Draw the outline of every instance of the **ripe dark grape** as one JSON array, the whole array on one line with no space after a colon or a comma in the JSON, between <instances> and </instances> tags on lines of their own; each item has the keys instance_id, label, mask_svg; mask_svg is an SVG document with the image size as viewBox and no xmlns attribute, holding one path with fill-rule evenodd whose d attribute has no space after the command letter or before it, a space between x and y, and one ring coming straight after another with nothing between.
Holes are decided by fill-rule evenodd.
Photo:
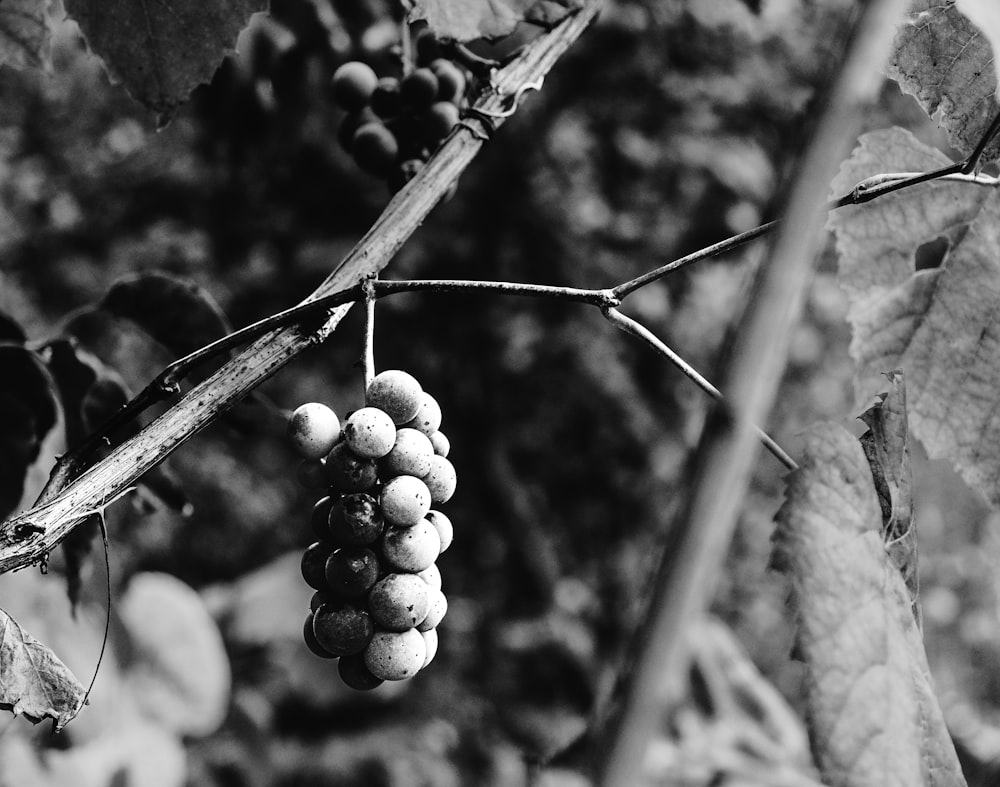
<instances>
[{"instance_id":1,"label":"ripe dark grape","mask_svg":"<svg viewBox=\"0 0 1000 787\"><path fill-rule=\"evenodd\" d=\"M323 649L337 656L353 655L362 652L370 641L374 632L374 626L368 613L354 604L338 602L329 602L321 606L313 616L313 629L317 641Z\"/></svg>"},{"instance_id":2,"label":"ripe dark grape","mask_svg":"<svg viewBox=\"0 0 1000 787\"><path fill-rule=\"evenodd\" d=\"M403 78L400 84L400 94L404 105L415 110L421 110L430 106L438 96L439 85L437 76L428 68L418 68Z\"/></svg>"},{"instance_id":3,"label":"ripe dark grape","mask_svg":"<svg viewBox=\"0 0 1000 787\"><path fill-rule=\"evenodd\" d=\"M331 592L347 599L361 599L375 583L379 574L379 561L373 550L363 547L344 547L331 554L326 563L325 573Z\"/></svg>"},{"instance_id":4,"label":"ripe dark grape","mask_svg":"<svg viewBox=\"0 0 1000 787\"><path fill-rule=\"evenodd\" d=\"M416 61L418 65L425 66L430 64L441 56L441 47L432 32L428 29L424 28L415 35L414 42L414 47L416 55Z\"/></svg>"},{"instance_id":5,"label":"ripe dark grape","mask_svg":"<svg viewBox=\"0 0 1000 787\"><path fill-rule=\"evenodd\" d=\"M340 66L333 74L331 85L334 101L343 109L349 111L357 111L363 108L368 102L376 86L378 79L371 67L359 61L350 61Z\"/></svg>"},{"instance_id":6,"label":"ripe dark grape","mask_svg":"<svg viewBox=\"0 0 1000 787\"><path fill-rule=\"evenodd\" d=\"M329 515L335 501L329 496L325 496L317 501L313 508L310 518L310 525L312 532L317 539L322 540L329 540L331 536L329 525Z\"/></svg>"},{"instance_id":7,"label":"ripe dark grape","mask_svg":"<svg viewBox=\"0 0 1000 787\"><path fill-rule=\"evenodd\" d=\"M383 176L388 174L397 160L399 152L399 145L395 136L385 125L376 122L363 124L355 133L352 142L352 153L358 166L373 175Z\"/></svg>"},{"instance_id":8,"label":"ripe dark grape","mask_svg":"<svg viewBox=\"0 0 1000 787\"><path fill-rule=\"evenodd\" d=\"M362 458L353 453L345 442L340 442L329 454L326 461L327 478L331 486L338 491L345 492L363 492L371 489L377 484L378 478L377 464L375 460Z\"/></svg>"},{"instance_id":9,"label":"ripe dark grape","mask_svg":"<svg viewBox=\"0 0 1000 787\"><path fill-rule=\"evenodd\" d=\"M370 106L375 115L383 119L388 119L396 116L402 111L402 101L400 93L400 81L393 77L384 77L379 79L370 99Z\"/></svg>"},{"instance_id":10,"label":"ripe dark grape","mask_svg":"<svg viewBox=\"0 0 1000 787\"><path fill-rule=\"evenodd\" d=\"M348 687L361 691L367 691L378 687L384 682L381 678L375 677L365 665L363 654L344 656L339 659L338 666L338 671L341 678Z\"/></svg>"},{"instance_id":11,"label":"ripe dark grape","mask_svg":"<svg viewBox=\"0 0 1000 787\"><path fill-rule=\"evenodd\" d=\"M456 105L462 100L465 91L466 83L465 76L459 67L451 61L444 58L438 58L430 63L430 68L438 78L439 87L437 96L438 100L450 102Z\"/></svg>"},{"instance_id":12,"label":"ripe dark grape","mask_svg":"<svg viewBox=\"0 0 1000 787\"><path fill-rule=\"evenodd\" d=\"M331 659L336 658L335 654L331 653L320 644L317 639L313 628L314 616L312 611L306 617L303 629L303 638L309 650L319 657L326 659Z\"/></svg>"},{"instance_id":13,"label":"ripe dark grape","mask_svg":"<svg viewBox=\"0 0 1000 787\"><path fill-rule=\"evenodd\" d=\"M337 543L344 545L362 546L372 544L381 536L384 528L384 521L381 510L375 498L365 493L352 493L344 496L332 506L328 521L330 537Z\"/></svg>"},{"instance_id":14,"label":"ripe dark grape","mask_svg":"<svg viewBox=\"0 0 1000 787\"><path fill-rule=\"evenodd\" d=\"M303 578L309 586L315 590L328 591L329 587L326 578L325 568L327 560L334 549L328 542L318 541L312 544L304 551L301 562L301 570Z\"/></svg>"}]
</instances>

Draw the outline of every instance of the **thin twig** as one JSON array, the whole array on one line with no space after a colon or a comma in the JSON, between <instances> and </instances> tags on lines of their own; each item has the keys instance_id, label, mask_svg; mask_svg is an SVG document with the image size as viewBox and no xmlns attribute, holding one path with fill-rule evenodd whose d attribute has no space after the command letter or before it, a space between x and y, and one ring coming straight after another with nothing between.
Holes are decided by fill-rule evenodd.
<instances>
[{"instance_id":1,"label":"thin twig","mask_svg":"<svg viewBox=\"0 0 1000 787\"><path fill-rule=\"evenodd\" d=\"M375 328L375 306L376 300L374 284L374 279L368 279L363 286L365 297L365 318L363 364L364 389L367 392L375 376L374 334Z\"/></svg>"}]
</instances>

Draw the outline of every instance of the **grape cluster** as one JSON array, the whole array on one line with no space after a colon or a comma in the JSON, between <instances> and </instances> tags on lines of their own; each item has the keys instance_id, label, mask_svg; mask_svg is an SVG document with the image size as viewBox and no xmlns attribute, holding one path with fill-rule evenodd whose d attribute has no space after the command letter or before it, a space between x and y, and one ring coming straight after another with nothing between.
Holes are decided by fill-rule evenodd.
<instances>
[{"instance_id":1,"label":"grape cluster","mask_svg":"<svg viewBox=\"0 0 1000 787\"><path fill-rule=\"evenodd\" d=\"M311 516L312 543L304 552L301 565L303 578L315 591L304 627L304 640L311 651L322 658L339 658L339 675L348 686L361 690L373 689L384 681L410 678L434 659L438 642L436 627L447 612L447 600L441 590L441 575L435 561L451 544L454 529L448 517L430 506L448 501L456 489L456 472L448 457L450 442L440 430L441 407L409 373L393 369L378 374L367 388L365 406L349 414L343 424L329 407L320 403L304 403L293 412L288 431L296 451L304 458L299 471L300 481L310 488L323 488L328 492L315 503Z\"/></svg>"},{"instance_id":2,"label":"grape cluster","mask_svg":"<svg viewBox=\"0 0 1000 787\"><path fill-rule=\"evenodd\" d=\"M333 73L331 87L333 99L347 113L339 129L339 143L350 154L361 169L373 175L386 178L395 191L416 174L433 151L459 121L465 101L467 73L460 65L442 56L433 35L425 30L415 40L416 64L401 76L378 76L368 64L357 60L344 63Z\"/></svg>"}]
</instances>

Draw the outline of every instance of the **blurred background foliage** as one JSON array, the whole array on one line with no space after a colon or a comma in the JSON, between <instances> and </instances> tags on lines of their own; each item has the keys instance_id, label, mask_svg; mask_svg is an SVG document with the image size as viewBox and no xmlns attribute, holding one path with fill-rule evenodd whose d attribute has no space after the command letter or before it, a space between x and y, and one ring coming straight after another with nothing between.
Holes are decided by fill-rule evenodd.
<instances>
[{"instance_id":1,"label":"blurred background foliage","mask_svg":"<svg viewBox=\"0 0 1000 787\"><path fill-rule=\"evenodd\" d=\"M700 430L707 400L677 371L582 307L488 296L403 295L378 304L377 366L409 370L440 400L460 484L446 510L456 526L456 543L440 562L451 606L435 664L411 681L361 695L342 688L329 663L311 657L299 640L309 592L298 575L298 554L310 541L307 518L314 497L295 483L296 460L283 440L281 411L315 399L343 413L361 403L360 317L352 313L328 343L301 357L261 388L259 399L196 437L169 460L170 487L182 490L183 503L146 493L108 511L116 597L137 572L168 572L197 589L219 628L232 673L231 698L212 729L170 728L185 744L179 769L142 782L124 766L95 771L93 783L118 783L228 785L522 785L537 777L532 763L563 750L608 705L658 552L670 548L673 498ZM360 58L389 74L400 29L391 3L374 0L272 0L270 16L258 16L216 74L164 130L107 77L71 22L58 26L51 73L0 69L0 303L35 343L60 335L71 316L99 300L115 280L138 271L164 271L202 285L237 327L291 305L309 293L361 236L389 199L385 185L360 173L340 147L328 79L340 62ZM835 63L855 2L620 0L608 3L599 19L484 151L389 267L390 277L501 279L578 286L608 286L774 217L811 120L810 108ZM994 726L1000 698L996 596L991 567L1000 551L993 516L942 465L917 463L927 649L970 768L1000 755ZM759 670L795 709L801 693L783 581L767 570L772 518L782 495L781 467L764 454L714 607ZM755 247L692 267L631 295L625 307L711 378L765 248ZM844 303L829 256L816 274L771 429L794 456L798 430L821 417L849 421L861 404L852 401ZM136 392L171 354L128 335L116 345L91 348ZM709 754L680 781L676 774L694 727L665 719L660 783L721 784ZM914 104L888 82L870 128L899 123L937 145L942 139ZM70 727L58 740L13 721L6 735L61 754L100 736ZM87 558L82 591L85 605L101 606L104 569ZM577 784L572 759L548 783ZM774 770L735 783L778 785Z\"/></svg>"}]
</instances>

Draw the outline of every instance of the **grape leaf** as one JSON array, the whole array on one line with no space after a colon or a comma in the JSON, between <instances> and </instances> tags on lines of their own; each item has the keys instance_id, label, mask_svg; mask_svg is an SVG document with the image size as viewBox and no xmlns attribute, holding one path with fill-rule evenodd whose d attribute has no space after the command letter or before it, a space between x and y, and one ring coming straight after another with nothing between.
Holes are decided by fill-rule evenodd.
<instances>
[{"instance_id":1,"label":"grape leaf","mask_svg":"<svg viewBox=\"0 0 1000 787\"><path fill-rule=\"evenodd\" d=\"M916 532L912 500L912 479L909 454L905 383L901 371L886 373L889 384L889 391L878 396L878 401L859 417L870 429L861 436L860 441L871 468L882 514L882 533L890 560L902 574L911 600L911 608L918 625L922 624L919 600L918 562Z\"/></svg>"},{"instance_id":2,"label":"grape leaf","mask_svg":"<svg viewBox=\"0 0 1000 787\"><path fill-rule=\"evenodd\" d=\"M46 12L47 0L0 0L0 66L5 65L21 68L26 67L46 68L49 63L50 30L48 16Z\"/></svg>"},{"instance_id":3,"label":"grape leaf","mask_svg":"<svg viewBox=\"0 0 1000 787\"><path fill-rule=\"evenodd\" d=\"M774 542L774 564L790 576L798 617L797 649L805 661L807 714L812 744L825 783L831 787L942 787L965 784L950 736L935 697L919 631L903 579L888 556L882 537L882 514L869 463L858 440L837 424L818 424L807 433L801 467L790 475L786 498L778 514Z\"/></svg>"},{"instance_id":4,"label":"grape leaf","mask_svg":"<svg viewBox=\"0 0 1000 787\"><path fill-rule=\"evenodd\" d=\"M989 42L969 19L960 12L953 0L914 0L907 20L899 29L894 44L894 51L888 66L888 75L898 82L903 92L915 96L927 113L938 118L952 145L965 154L972 152L1000 109L997 99L997 75L993 67L994 55ZM1000 141L996 140L987 147L984 161L995 159L1000 153Z\"/></svg>"},{"instance_id":5,"label":"grape leaf","mask_svg":"<svg viewBox=\"0 0 1000 787\"><path fill-rule=\"evenodd\" d=\"M84 700L85 688L51 650L22 628L10 615L0 608L0 708L10 710L16 715L23 715L35 724L45 718L52 718L57 732L73 718Z\"/></svg>"},{"instance_id":6,"label":"grape leaf","mask_svg":"<svg viewBox=\"0 0 1000 787\"><path fill-rule=\"evenodd\" d=\"M994 53L1000 51L1000 8L994 0L955 0L959 11L976 25L982 32L990 44ZM1000 77L1000 61L994 55L993 62L995 71Z\"/></svg>"},{"instance_id":7,"label":"grape leaf","mask_svg":"<svg viewBox=\"0 0 1000 787\"><path fill-rule=\"evenodd\" d=\"M853 331L851 353L856 365L856 389L863 400L881 388L883 371L902 368L908 379L910 426L932 456L951 460L967 482L994 504L1000 504L1000 415L995 411L996 392L1000 384L1000 367L994 362L1000 347L997 311L1000 300L1000 196L987 189L951 182L933 182L892 194L864 206L844 208L832 214L829 223L835 234L840 278L849 298L849 318ZM900 129L894 129L866 134L833 183L836 192L875 172L924 170L944 157ZM924 244L942 236L951 246L939 268L916 270L916 252Z\"/></svg>"},{"instance_id":8,"label":"grape leaf","mask_svg":"<svg viewBox=\"0 0 1000 787\"><path fill-rule=\"evenodd\" d=\"M267 0L172 0L168 3L146 0L65 0L66 12L78 23L92 50L102 58L113 75L122 81L131 95L150 109L167 118L199 84L209 81L226 52L234 49L239 32L247 25L252 14L267 9Z\"/></svg>"},{"instance_id":9,"label":"grape leaf","mask_svg":"<svg viewBox=\"0 0 1000 787\"><path fill-rule=\"evenodd\" d=\"M408 4L410 21L425 20L438 39L464 42L480 38L498 39L510 34L522 20L546 27L554 26L565 17L582 7L582 0L411 0Z\"/></svg>"}]
</instances>

